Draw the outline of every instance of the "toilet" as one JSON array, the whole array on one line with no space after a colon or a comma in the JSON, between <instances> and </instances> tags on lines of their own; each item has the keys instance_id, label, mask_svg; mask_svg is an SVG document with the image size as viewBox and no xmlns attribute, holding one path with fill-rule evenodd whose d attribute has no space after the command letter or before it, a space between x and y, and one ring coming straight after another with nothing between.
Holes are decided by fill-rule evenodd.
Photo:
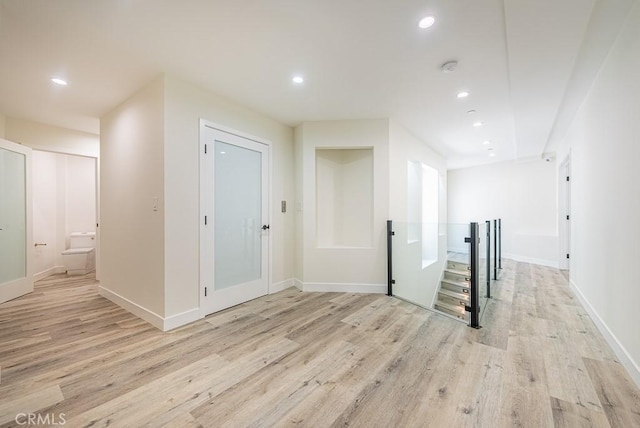
<instances>
[{"instance_id":1,"label":"toilet","mask_svg":"<svg viewBox=\"0 0 640 428\"><path fill-rule=\"evenodd\" d=\"M62 256L67 275L83 275L95 270L95 232L74 232L70 234L70 248L62 252Z\"/></svg>"}]
</instances>

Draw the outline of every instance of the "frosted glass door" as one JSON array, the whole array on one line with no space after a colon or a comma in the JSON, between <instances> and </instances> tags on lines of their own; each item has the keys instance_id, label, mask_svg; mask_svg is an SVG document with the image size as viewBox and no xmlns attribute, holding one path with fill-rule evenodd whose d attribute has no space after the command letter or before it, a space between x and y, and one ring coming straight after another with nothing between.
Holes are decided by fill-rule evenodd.
<instances>
[{"instance_id":1,"label":"frosted glass door","mask_svg":"<svg viewBox=\"0 0 640 428\"><path fill-rule=\"evenodd\" d=\"M217 290L260 279L261 275L262 207L261 183L262 171L261 153L253 150L220 141L215 141L215 176L214 205L215 275L214 286Z\"/></svg>"},{"instance_id":2,"label":"frosted glass door","mask_svg":"<svg viewBox=\"0 0 640 428\"><path fill-rule=\"evenodd\" d=\"M201 229L201 278L202 282L201 313L205 315L268 294L268 241L269 237L268 208L268 145L205 125L201 125L201 202L203 221Z\"/></svg>"},{"instance_id":3,"label":"frosted glass door","mask_svg":"<svg viewBox=\"0 0 640 428\"><path fill-rule=\"evenodd\" d=\"M25 175L25 155L4 149L0 149L0 208L0 284L21 278L26 275L26 198Z\"/></svg>"},{"instance_id":4,"label":"frosted glass door","mask_svg":"<svg viewBox=\"0 0 640 428\"><path fill-rule=\"evenodd\" d=\"M28 209L30 205L28 187L28 158L30 150L16 144L0 140L0 303L14 298L31 291L33 286L28 267L30 245L27 244L30 237Z\"/></svg>"}]
</instances>

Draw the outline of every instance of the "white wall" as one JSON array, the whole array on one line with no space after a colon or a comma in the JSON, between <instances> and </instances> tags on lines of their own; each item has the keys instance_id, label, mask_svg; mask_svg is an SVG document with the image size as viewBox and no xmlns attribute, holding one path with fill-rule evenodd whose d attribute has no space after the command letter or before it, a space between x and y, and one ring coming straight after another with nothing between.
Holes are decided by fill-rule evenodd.
<instances>
[{"instance_id":1,"label":"white wall","mask_svg":"<svg viewBox=\"0 0 640 428\"><path fill-rule=\"evenodd\" d=\"M100 153L101 259L102 263L101 294L121 304L127 304L128 309L143 317L151 314L153 322L165 315L164 284L164 183L164 79L157 79L101 119L101 136ZM153 200L159 198L159 211L153 211Z\"/></svg>"},{"instance_id":2,"label":"white wall","mask_svg":"<svg viewBox=\"0 0 640 428\"><path fill-rule=\"evenodd\" d=\"M640 155L640 54L640 4L636 2L621 33L572 125L565 141L562 157L571 149L571 283L583 300L591 315L604 333L635 380L640 386L640 336L637 329L637 305L640 300L640 288L634 280L634 268L640 258L640 248L637 241L640 236L640 174L638 170Z\"/></svg>"},{"instance_id":3,"label":"white wall","mask_svg":"<svg viewBox=\"0 0 640 428\"><path fill-rule=\"evenodd\" d=\"M447 222L447 187L446 164L445 159L426 144L411 134L399 124L392 120L389 129L389 162L390 166L389 181L389 219L393 220L396 233L394 240L394 278L397 282L394 286L395 294L424 306L430 307L437 291L443 266L446 261L446 238L443 234L446 229L441 229L439 234L438 253L438 259L436 263L423 268L422 261L422 242L416 242L411 244L407 244L407 223L409 219L408 184L408 162L418 162L429 166L435 169L440 177L438 220L441 224Z\"/></svg>"},{"instance_id":4,"label":"white wall","mask_svg":"<svg viewBox=\"0 0 640 428\"><path fill-rule=\"evenodd\" d=\"M296 202L303 209L298 217L302 224L302 232L299 237L297 251L302 250L302 268L298 270L300 275L297 279L304 290L384 291L386 287L386 222L388 215L388 192L389 168L388 162L389 128L388 120L357 120L304 122L296 132L296 157L300 162L297 171L297 180L301 180ZM370 248L319 248L318 241L316 190L316 148L369 148L373 147L373 240Z\"/></svg>"},{"instance_id":5,"label":"white wall","mask_svg":"<svg viewBox=\"0 0 640 428\"><path fill-rule=\"evenodd\" d=\"M165 265L164 269L166 312L167 317L187 313L193 313L199 306L199 232L200 228L199 201L199 122L201 118L215 123L271 142L270 228L269 232L271 249L271 285L292 284L294 272L293 151L293 132L291 128L281 124L272 119L196 86L179 80L171 76L165 76L165 142L164 146L165 220ZM288 202L288 211L281 214L280 203L283 199Z\"/></svg>"},{"instance_id":6,"label":"white wall","mask_svg":"<svg viewBox=\"0 0 640 428\"><path fill-rule=\"evenodd\" d=\"M101 293L159 327L168 329L200 317L199 244L200 217L199 204L199 123L201 118L271 142L271 204L270 221L271 267L270 276L272 285L292 285L294 268L294 220L292 212L280 213L280 200L293 201L293 146L292 129L269 118L174 77L162 75L101 120L101 215L103 276ZM159 210L153 211L153 198L158 198Z\"/></svg>"},{"instance_id":7,"label":"white wall","mask_svg":"<svg viewBox=\"0 0 640 428\"><path fill-rule=\"evenodd\" d=\"M68 155L58 155L64 158L65 162L66 182L66 236L68 236L73 232L95 232L96 228L96 160L93 158ZM37 174L36 170L33 174Z\"/></svg>"},{"instance_id":8,"label":"white wall","mask_svg":"<svg viewBox=\"0 0 640 428\"><path fill-rule=\"evenodd\" d=\"M4 133L7 140L23 144L34 149L86 156L97 158L99 155L99 150L100 140L98 135L58 127L21 119L6 117L4 125Z\"/></svg>"},{"instance_id":9,"label":"white wall","mask_svg":"<svg viewBox=\"0 0 640 428\"><path fill-rule=\"evenodd\" d=\"M557 267L559 259L558 249L557 204L557 169L555 160L548 162L542 160L523 162L512 161L448 171L448 214L450 223L468 223L474 221L482 223L486 220L502 218L502 256L511 259L550 266Z\"/></svg>"},{"instance_id":10,"label":"white wall","mask_svg":"<svg viewBox=\"0 0 640 428\"><path fill-rule=\"evenodd\" d=\"M69 247L69 236L71 232L95 232L96 210L95 159L91 158L53 153L34 150L32 158L33 200L33 234L34 242L48 244L44 246L34 247L34 271L37 279L52 273L64 271L64 261L60 253Z\"/></svg>"},{"instance_id":11,"label":"white wall","mask_svg":"<svg viewBox=\"0 0 640 428\"><path fill-rule=\"evenodd\" d=\"M322 149L316 151L316 170L317 234L319 247L371 247L373 238L373 149Z\"/></svg>"},{"instance_id":12,"label":"white wall","mask_svg":"<svg viewBox=\"0 0 640 428\"><path fill-rule=\"evenodd\" d=\"M36 278L49 273L55 273L54 268L59 267L62 271L62 262L60 253L64 250L64 203L59 204L58 182L59 178L58 154L39 151L32 151L32 168L33 226L33 238L35 243L44 243L48 245L34 247L34 270ZM62 229L58 230L58 218L62 210ZM64 186L62 186L61 201L64 202Z\"/></svg>"}]
</instances>

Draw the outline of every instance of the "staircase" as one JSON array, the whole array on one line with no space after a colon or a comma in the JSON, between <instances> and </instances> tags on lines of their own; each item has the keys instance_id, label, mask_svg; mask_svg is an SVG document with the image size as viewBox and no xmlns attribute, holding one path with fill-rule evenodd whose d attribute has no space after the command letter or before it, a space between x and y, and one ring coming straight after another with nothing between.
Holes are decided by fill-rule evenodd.
<instances>
[{"instance_id":1,"label":"staircase","mask_svg":"<svg viewBox=\"0 0 640 428\"><path fill-rule=\"evenodd\" d=\"M468 321L468 316L465 308L470 302L470 277L471 273L469 264L451 260L448 260L446 269L444 271L444 276L441 282L436 302L434 308L439 311L464 321Z\"/></svg>"}]
</instances>

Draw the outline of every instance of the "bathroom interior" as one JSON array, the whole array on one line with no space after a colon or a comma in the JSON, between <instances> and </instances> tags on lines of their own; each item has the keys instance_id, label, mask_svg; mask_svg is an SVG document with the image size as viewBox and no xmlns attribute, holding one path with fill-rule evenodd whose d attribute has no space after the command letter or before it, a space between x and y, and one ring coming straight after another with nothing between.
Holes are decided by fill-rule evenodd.
<instances>
[{"instance_id":1,"label":"bathroom interior","mask_svg":"<svg viewBox=\"0 0 640 428\"><path fill-rule=\"evenodd\" d=\"M34 279L38 280L57 273L65 273L69 275L80 275L96 270L96 247L97 201L96 192L97 158L34 150L32 158L32 191L33 213Z\"/></svg>"}]
</instances>

